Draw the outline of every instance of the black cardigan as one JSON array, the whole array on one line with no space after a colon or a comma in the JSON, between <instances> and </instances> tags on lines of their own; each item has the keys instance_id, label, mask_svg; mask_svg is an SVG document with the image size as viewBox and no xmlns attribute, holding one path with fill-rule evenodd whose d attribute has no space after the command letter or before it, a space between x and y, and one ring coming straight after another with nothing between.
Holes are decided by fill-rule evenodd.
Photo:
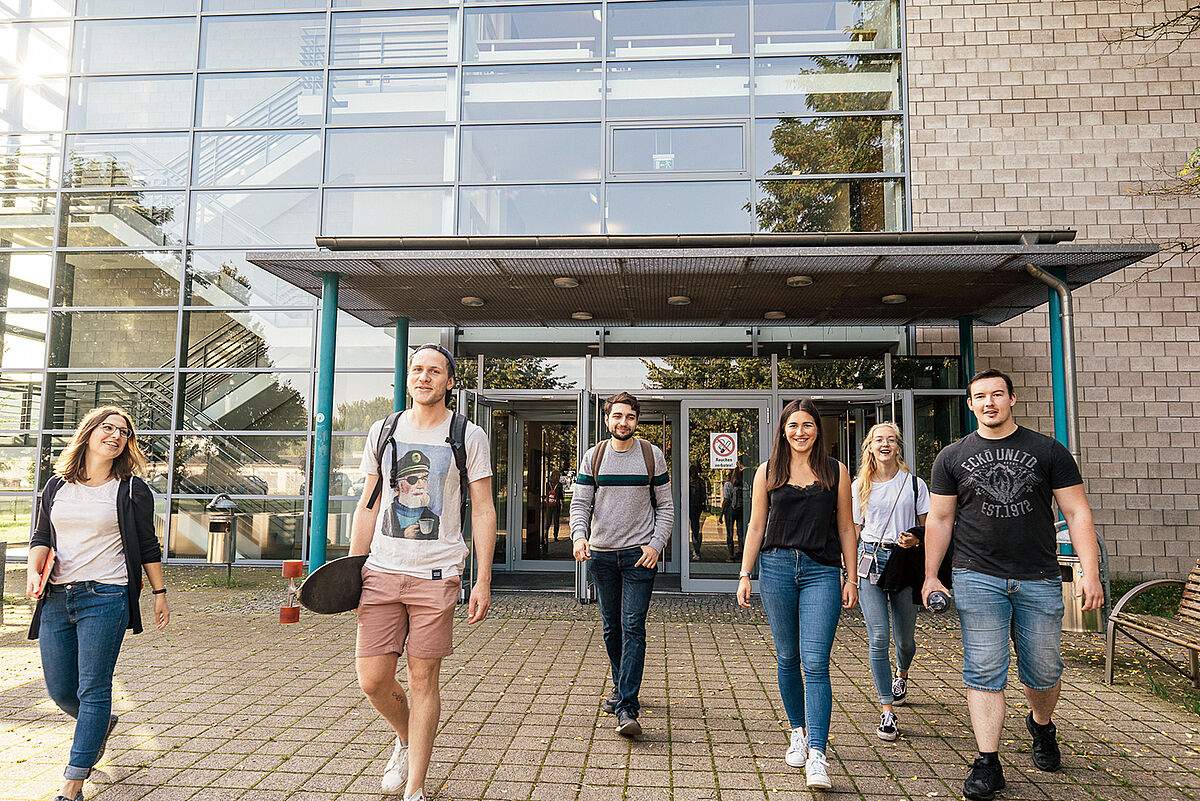
<instances>
[{"instance_id":1,"label":"black cardigan","mask_svg":"<svg viewBox=\"0 0 1200 801\"><path fill-rule=\"evenodd\" d=\"M117 517L128 576L128 584L129 628L136 634L142 631L139 597L142 585L141 572L142 564L162 562L162 551L154 529L154 502L150 487L141 479L136 476L120 481L116 499ZM42 546L53 547L56 540L50 515L55 496L65 482L61 477L55 476L48 481L42 492L37 524L30 539L30 547ZM37 639L41 613L45 599L45 595L37 602L29 632L28 639Z\"/></svg>"}]
</instances>

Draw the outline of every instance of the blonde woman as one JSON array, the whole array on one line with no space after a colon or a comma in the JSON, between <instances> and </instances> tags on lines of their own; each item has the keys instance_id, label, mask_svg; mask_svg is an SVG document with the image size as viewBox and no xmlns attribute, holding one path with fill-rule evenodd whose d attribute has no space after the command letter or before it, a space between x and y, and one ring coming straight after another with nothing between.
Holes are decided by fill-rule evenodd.
<instances>
[{"instance_id":1,"label":"blonde woman","mask_svg":"<svg viewBox=\"0 0 1200 801\"><path fill-rule=\"evenodd\" d=\"M42 491L37 524L31 538L28 560L27 595L37 595L40 574L53 547L55 556L48 582L35 608L28 638L38 640L46 685L50 698L76 722L63 788L54 801L81 801L83 783L100 757L118 718L111 714L113 674L125 630L143 631L138 600L141 584L139 573L144 570L152 589L156 628L163 629L169 621L159 542L155 535L153 498L147 483L134 475L146 466L128 413L108 405L88 412L54 467L54 474Z\"/></svg>"},{"instance_id":2,"label":"blonde woman","mask_svg":"<svg viewBox=\"0 0 1200 801\"><path fill-rule=\"evenodd\" d=\"M859 538L858 561L861 606L868 630L870 667L882 710L877 736L884 741L896 740L899 733L894 705L903 703L906 697L908 672L915 654L915 629L916 607L910 587L891 593L877 586L878 578L897 548L915 548L920 541L908 530L923 523L929 510L929 492L926 483L910 473L901 455L903 444L901 432L895 424L886 422L874 425L864 438L860 472L852 484L854 525ZM895 642L897 669L894 678L889 653L889 638Z\"/></svg>"}]
</instances>

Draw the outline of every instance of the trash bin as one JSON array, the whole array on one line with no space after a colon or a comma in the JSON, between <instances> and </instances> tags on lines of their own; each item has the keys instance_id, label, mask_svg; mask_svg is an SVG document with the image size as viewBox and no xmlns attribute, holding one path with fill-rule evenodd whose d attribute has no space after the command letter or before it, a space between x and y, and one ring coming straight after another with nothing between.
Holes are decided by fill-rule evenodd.
<instances>
[{"instance_id":1,"label":"trash bin","mask_svg":"<svg viewBox=\"0 0 1200 801\"><path fill-rule=\"evenodd\" d=\"M1064 607L1062 631L1090 633L1103 631L1102 609L1083 611L1083 597L1077 597L1076 593L1083 574L1081 563L1079 557L1059 554L1058 561L1062 577L1062 595Z\"/></svg>"},{"instance_id":2,"label":"trash bin","mask_svg":"<svg viewBox=\"0 0 1200 801\"><path fill-rule=\"evenodd\" d=\"M232 563L235 559L236 535L236 520L235 513L238 505L225 493L216 496L206 507L209 517L206 562L213 565L223 564L227 566L227 584L230 584Z\"/></svg>"}]
</instances>

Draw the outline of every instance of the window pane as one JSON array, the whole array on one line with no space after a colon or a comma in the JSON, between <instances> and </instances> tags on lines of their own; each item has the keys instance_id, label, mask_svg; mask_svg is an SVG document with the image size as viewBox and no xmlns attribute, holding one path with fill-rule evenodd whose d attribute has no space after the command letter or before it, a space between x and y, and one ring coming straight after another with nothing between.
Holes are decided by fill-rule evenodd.
<instances>
[{"instance_id":1,"label":"window pane","mask_svg":"<svg viewBox=\"0 0 1200 801\"><path fill-rule=\"evenodd\" d=\"M0 77L17 77L28 83L39 76L67 74L67 57L70 35L69 22L18 23L0 23ZM0 11L0 18L6 16Z\"/></svg>"},{"instance_id":2,"label":"window pane","mask_svg":"<svg viewBox=\"0 0 1200 801\"><path fill-rule=\"evenodd\" d=\"M620 128L613 131L613 172L671 172L741 171L745 169L744 159L743 126L734 126L639 128Z\"/></svg>"},{"instance_id":3,"label":"window pane","mask_svg":"<svg viewBox=\"0 0 1200 801\"><path fill-rule=\"evenodd\" d=\"M608 234L725 233L743 233L749 230L749 211L748 184L742 181L732 182L610 183L607 189L607 212Z\"/></svg>"},{"instance_id":4,"label":"window pane","mask_svg":"<svg viewBox=\"0 0 1200 801\"><path fill-rule=\"evenodd\" d=\"M929 481L935 458L941 450L964 435L962 399L956 396L927 396L915 395L914 400L914 414L915 430L913 434L917 463L914 467L916 474Z\"/></svg>"},{"instance_id":5,"label":"window pane","mask_svg":"<svg viewBox=\"0 0 1200 801\"><path fill-rule=\"evenodd\" d=\"M21 19L71 17L73 2L69 0L6 0L0 3L0 19Z\"/></svg>"},{"instance_id":6,"label":"window pane","mask_svg":"<svg viewBox=\"0 0 1200 801\"><path fill-rule=\"evenodd\" d=\"M546 8L505 8L467 10L465 18L465 60L479 62L574 61L600 58L601 14L599 5L572 5Z\"/></svg>"},{"instance_id":7,"label":"window pane","mask_svg":"<svg viewBox=\"0 0 1200 801\"><path fill-rule=\"evenodd\" d=\"M330 85L329 120L336 124L395 124L436 123L456 120L458 100L453 70L403 70L386 72L372 71L331 72Z\"/></svg>"},{"instance_id":8,"label":"window pane","mask_svg":"<svg viewBox=\"0 0 1200 801\"><path fill-rule=\"evenodd\" d=\"M367 325L343 311L339 311L337 324L336 363L339 370L346 368L372 368L389 371L386 375L386 386L390 404L392 380L391 371L394 367L396 337L394 326L376 327ZM410 343L422 343L436 338L436 334L410 326ZM351 374L339 373L335 385L343 380L344 375L348 378Z\"/></svg>"},{"instance_id":9,"label":"window pane","mask_svg":"<svg viewBox=\"0 0 1200 801\"><path fill-rule=\"evenodd\" d=\"M461 200L460 235L523 235L594 234L600 232L599 186L587 185L485 187L463 187L460 191Z\"/></svg>"},{"instance_id":10,"label":"window pane","mask_svg":"<svg viewBox=\"0 0 1200 801\"><path fill-rule=\"evenodd\" d=\"M850 179L836 180L809 180L758 181L757 223L760 230L769 232L894 231L903 229L904 213L903 184L897 180Z\"/></svg>"},{"instance_id":11,"label":"window pane","mask_svg":"<svg viewBox=\"0 0 1200 801\"><path fill-rule=\"evenodd\" d=\"M473 182L559 180L595 180L599 178L601 155L601 130L598 124L552 124L544 125L462 127L462 180Z\"/></svg>"},{"instance_id":12,"label":"window pane","mask_svg":"<svg viewBox=\"0 0 1200 801\"><path fill-rule=\"evenodd\" d=\"M77 0L77 16L95 16L99 17L110 16L118 17L131 16L153 16L194 12L197 0Z\"/></svg>"},{"instance_id":13,"label":"window pane","mask_svg":"<svg viewBox=\"0 0 1200 801\"><path fill-rule=\"evenodd\" d=\"M51 265L50 253L22 252L0 252L0 285L6 289L0 295L0 307L18 308L25 307L44 307L48 306Z\"/></svg>"},{"instance_id":14,"label":"window pane","mask_svg":"<svg viewBox=\"0 0 1200 801\"><path fill-rule=\"evenodd\" d=\"M886 386L884 360L876 357L859 357L844 359L827 358L807 359L780 359L778 363L779 388L791 389L882 389Z\"/></svg>"},{"instance_id":15,"label":"window pane","mask_svg":"<svg viewBox=\"0 0 1200 801\"><path fill-rule=\"evenodd\" d=\"M444 6L457 6L461 0L333 0L333 8L360 8L383 7L389 8L402 7L422 7L443 5Z\"/></svg>"},{"instance_id":16,"label":"window pane","mask_svg":"<svg viewBox=\"0 0 1200 801\"><path fill-rule=\"evenodd\" d=\"M175 492L201 494L224 492L234 495L301 494L304 482L304 470L307 440L305 436L255 435L240 436L195 434L178 436L175 457Z\"/></svg>"},{"instance_id":17,"label":"window pane","mask_svg":"<svg viewBox=\"0 0 1200 801\"><path fill-rule=\"evenodd\" d=\"M44 366L46 347L47 314L43 312L20 313L16 312L9 312L4 315L4 335L0 355L0 367L7 369L36 369Z\"/></svg>"},{"instance_id":18,"label":"window pane","mask_svg":"<svg viewBox=\"0 0 1200 801\"><path fill-rule=\"evenodd\" d=\"M182 409L183 427L188 429L215 430L303 431L308 429L311 377L309 373L284 374L237 372L230 373L207 372L182 374L180 404Z\"/></svg>"},{"instance_id":19,"label":"window pane","mask_svg":"<svg viewBox=\"0 0 1200 801\"><path fill-rule=\"evenodd\" d=\"M190 368L226 369L231 368L310 368L311 364L314 314L309 311L218 312L208 311L191 311L184 314L184 333L188 349L184 366Z\"/></svg>"},{"instance_id":20,"label":"window pane","mask_svg":"<svg viewBox=\"0 0 1200 801\"><path fill-rule=\"evenodd\" d=\"M203 0L202 10L212 12L228 12L247 11L251 12L266 11L311 9L323 9L326 5L325 0Z\"/></svg>"},{"instance_id":21,"label":"window pane","mask_svg":"<svg viewBox=\"0 0 1200 801\"><path fill-rule=\"evenodd\" d=\"M0 195L0 247L9 248L48 247L52 245L54 236L55 199L52 194L27 194L25 195Z\"/></svg>"},{"instance_id":22,"label":"window pane","mask_svg":"<svg viewBox=\"0 0 1200 801\"><path fill-rule=\"evenodd\" d=\"M759 175L786 175L903 172L903 141L901 120L878 117L834 117L830 118L793 118L758 120L755 124L757 171Z\"/></svg>"},{"instance_id":23,"label":"window pane","mask_svg":"<svg viewBox=\"0 0 1200 801\"><path fill-rule=\"evenodd\" d=\"M756 115L784 117L827 112L901 110L900 61L897 56L831 56L825 57L755 60Z\"/></svg>"},{"instance_id":24,"label":"window pane","mask_svg":"<svg viewBox=\"0 0 1200 801\"><path fill-rule=\"evenodd\" d=\"M6 491L34 490L41 489L34 485L37 456L37 436L33 434L14 435L0 436L0 486Z\"/></svg>"},{"instance_id":25,"label":"window pane","mask_svg":"<svg viewBox=\"0 0 1200 801\"><path fill-rule=\"evenodd\" d=\"M283 15L275 14L256 16L204 17L201 34L200 53L200 68L236 70L303 67L318 68L325 65L326 23L325 14L311 14Z\"/></svg>"},{"instance_id":26,"label":"window pane","mask_svg":"<svg viewBox=\"0 0 1200 801\"><path fill-rule=\"evenodd\" d=\"M182 18L81 21L75 25L73 56L73 71L85 73L113 73L191 70L195 61L195 17Z\"/></svg>"},{"instance_id":27,"label":"window pane","mask_svg":"<svg viewBox=\"0 0 1200 801\"><path fill-rule=\"evenodd\" d=\"M189 74L176 76L106 77L74 78L71 85L71 106L68 123L72 130L124 130L185 128L190 126L192 118L192 78Z\"/></svg>"},{"instance_id":28,"label":"window pane","mask_svg":"<svg viewBox=\"0 0 1200 801\"><path fill-rule=\"evenodd\" d=\"M149 248L178 246L183 242L183 222L184 194L179 192L125 191L105 193L73 193L63 195L65 207L59 238L69 247L116 247Z\"/></svg>"},{"instance_id":29,"label":"window pane","mask_svg":"<svg viewBox=\"0 0 1200 801\"><path fill-rule=\"evenodd\" d=\"M168 430L172 428L172 404L174 377L171 372L120 372L108 373L49 373L47 380L47 391L52 399L50 418L46 426L53 429L71 429L93 408L103 405L116 405L129 411L139 429Z\"/></svg>"},{"instance_id":30,"label":"window pane","mask_svg":"<svg viewBox=\"0 0 1200 801\"><path fill-rule=\"evenodd\" d=\"M92 368L125 370L138 368L169 369L174 365L177 317L175 312L139 311L72 312L56 311L51 313L52 325L49 368Z\"/></svg>"},{"instance_id":31,"label":"window pane","mask_svg":"<svg viewBox=\"0 0 1200 801\"><path fill-rule=\"evenodd\" d=\"M0 136L0 185L7 189L54 189L58 186L60 136L39 133L26 135Z\"/></svg>"},{"instance_id":32,"label":"window pane","mask_svg":"<svg viewBox=\"0 0 1200 801\"><path fill-rule=\"evenodd\" d=\"M453 231L453 194L450 188L400 188L396 189L330 189L325 192L325 209L323 231L326 235L353 236L421 236L451 235Z\"/></svg>"},{"instance_id":33,"label":"window pane","mask_svg":"<svg viewBox=\"0 0 1200 801\"><path fill-rule=\"evenodd\" d=\"M33 429L41 428L42 373L8 373L0 374L0 428L8 430Z\"/></svg>"},{"instance_id":34,"label":"window pane","mask_svg":"<svg viewBox=\"0 0 1200 801\"><path fill-rule=\"evenodd\" d=\"M755 53L760 54L888 49L899 47L898 26L898 9L894 0L755 0L754 9L755 33Z\"/></svg>"},{"instance_id":35,"label":"window pane","mask_svg":"<svg viewBox=\"0 0 1200 801\"><path fill-rule=\"evenodd\" d=\"M197 133L193 164L194 184L215 186L319 184L321 179L321 149L319 132L270 132L237 134L215 133Z\"/></svg>"},{"instance_id":36,"label":"window pane","mask_svg":"<svg viewBox=\"0 0 1200 801\"><path fill-rule=\"evenodd\" d=\"M149 306L174 305L178 302L181 268L181 253L161 251L130 252L105 251L78 253L59 253L56 275L55 306Z\"/></svg>"},{"instance_id":37,"label":"window pane","mask_svg":"<svg viewBox=\"0 0 1200 801\"><path fill-rule=\"evenodd\" d=\"M391 414L393 407L393 373L349 373L339 374L335 386L333 429L337 431L367 432L373 423ZM358 455L361 456L362 438Z\"/></svg>"},{"instance_id":38,"label":"window pane","mask_svg":"<svg viewBox=\"0 0 1200 801\"><path fill-rule=\"evenodd\" d=\"M280 560L299 559L301 555L305 519L304 500L239 499L236 517L235 560ZM204 509L210 499L172 499L168 557L174 559L204 559L207 553L208 533L208 514ZM238 452L235 438L224 438L220 447L229 447L231 463L223 461L224 453L212 456L210 461L200 463L217 474L225 466L242 470L246 478L224 477L202 485L214 487L211 492L223 491L243 493L258 487L252 469L258 466L270 471L302 469L291 465L281 468L262 461L247 463L236 461ZM215 487L228 487L221 491Z\"/></svg>"},{"instance_id":39,"label":"window pane","mask_svg":"<svg viewBox=\"0 0 1200 801\"><path fill-rule=\"evenodd\" d=\"M138 445L147 459L147 468L144 476L153 493L165 493L167 482L167 461L170 457L170 438L165 435L147 435L142 433L145 429L135 415L134 422L135 430L138 431ZM44 437L42 442L41 465L43 478L48 476L54 462L66 448L73 436L65 434ZM92 407L85 407L77 419L69 420L64 427L69 431L75 429L82 418ZM155 511L156 517L162 514L162 506L166 499L155 497ZM161 540L164 532L160 530L156 532Z\"/></svg>"},{"instance_id":40,"label":"window pane","mask_svg":"<svg viewBox=\"0 0 1200 801\"><path fill-rule=\"evenodd\" d=\"M899 389L960 389L959 357L955 356L898 356L892 358L893 386Z\"/></svg>"},{"instance_id":41,"label":"window pane","mask_svg":"<svg viewBox=\"0 0 1200 801\"><path fill-rule=\"evenodd\" d=\"M609 118L636 118L742 116L749 114L749 62L742 60L632 63L613 63L609 65L607 110Z\"/></svg>"},{"instance_id":42,"label":"window pane","mask_svg":"<svg viewBox=\"0 0 1200 801\"><path fill-rule=\"evenodd\" d=\"M388 11L361 13L340 13L333 16L331 64L351 66L394 66L442 63L455 60L458 51L457 11L421 10L417 11Z\"/></svg>"},{"instance_id":43,"label":"window pane","mask_svg":"<svg viewBox=\"0 0 1200 801\"><path fill-rule=\"evenodd\" d=\"M17 548L25 548L28 544L32 528L32 519L34 503L34 496L6 496L0 497L0 540L9 544L8 553L13 555Z\"/></svg>"},{"instance_id":44,"label":"window pane","mask_svg":"<svg viewBox=\"0 0 1200 801\"><path fill-rule=\"evenodd\" d=\"M739 55L748 53L748 4L743 0L677 0L665 2L630 3L611 3L608 7L608 55L613 58L698 57L725 55Z\"/></svg>"},{"instance_id":45,"label":"window pane","mask_svg":"<svg viewBox=\"0 0 1200 801\"><path fill-rule=\"evenodd\" d=\"M259 190L248 192L193 192L191 242L200 245L242 245L250 247L268 247L272 245L312 246L318 226L318 191L314 190Z\"/></svg>"},{"instance_id":46,"label":"window pane","mask_svg":"<svg viewBox=\"0 0 1200 801\"><path fill-rule=\"evenodd\" d=\"M67 167L64 179L68 187L171 186L185 185L187 180L188 135L184 133L162 134L93 134L67 136Z\"/></svg>"},{"instance_id":47,"label":"window pane","mask_svg":"<svg viewBox=\"0 0 1200 801\"><path fill-rule=\"evenodd\" d=\"M186 305L205 306L287 306L312 307L316 304L313 296L256 266L245 261L246 250L230 251L193 251L188 251Z\"/></svg>"},{"instance_id":48,"label":"window pane","mask_svg":"<svg viewBox=\"0 0 1200 801\"><path fill-rule=\"evenodd\" d=\"M275 73L243 75L204 75L200 77L198 126L227 128L296 127L320 124L324 90L321 73Z\"/></svg>"},{"instance_id":49,"label":"window pane","mask_svg":"<svg viewBox=\"0 0 1200 801\"><path fill-rule=\"evenodd\" d=\"M0 80L0 133L28 131L62 131L65 115L67 78L48 78L28 84L20 80Z\"/></svg>"},{"instance_id":50,"label":"window pane","mask_svg":"<svg viewBox=\"0 0 1200 801\"><path fill-rule=\"evenodd\" d=\"M327 134L325 182L332 185L430 183L454 181L455 148L453 128L379 128L375 129L330 129ZM387 158L379 158L380 153L388 154Z\"/></svg>"},{"instance_id":51,"label":"window pane","mask_svg":"<svg viewBox=\"0 0 1200 801\"><path fill-rule=\"evenodd\" d=\"M463 120L475 121L600 119L601 76L599 65L544 65L481 67L465 68L463 76Z\"/></svg>"}]
</instances>

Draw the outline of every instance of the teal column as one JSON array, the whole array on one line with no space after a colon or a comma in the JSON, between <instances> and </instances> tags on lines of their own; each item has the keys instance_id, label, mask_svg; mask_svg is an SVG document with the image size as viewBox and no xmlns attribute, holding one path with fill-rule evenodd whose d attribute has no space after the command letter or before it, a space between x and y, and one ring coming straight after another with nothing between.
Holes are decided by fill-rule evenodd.
<instances>
[{"instance_id":1,"label":"teal column","mask_svg":"<svg viewBox=\"0 0 1200 801\"><path fill-rule=\"evenodd\" d=\"M319 357L316 390L316 403L311 516L310 520L309 567L310 572L326 562L333 412L333 393L334 387L339 275L328 271L322 274L323 282L320 315Z\"/></svg>"},{"instance_id":2,"label":"teal column","mask_svg":"<svg viewBox=\"0 0 1200 801\"><path fill-rule=\"evenodd\" d=\"M1069 447L1066 388L1065 363L1063 352L1062 305L1057 291L1053 288L1048 288L1048 321L1050 337L1054 435L1057 440ZM1066 281L1066 268L1050 268L1046 270L1060 280Z\"/></svg>"},{"instance_id":3,"label":"teal column","mask_svg":"<svg viewBox=\"0 0 1200 801\"><path fill-rule=\"evenodd\" d=\"M406 406L407 351L409 347L409 318L396 318L395 325L394 388L394 396L393 411L399 412L404 410Z\"/></svg>"},{"instance_id":4,"label":"teal column","mask_svg":"<svg viewBox=\"0 0 1200 801\"><path fill-rule=\"evenodd\" d=\"M973 320L970 316L959 317L959 357L960 384L966 392L970 378L976 373L975 366L973 332ZM966 432L974 431L977 427L977 421L967 405L967 398L964 393L962 405L964 428Z\"/></svg>"}]
</instances>

